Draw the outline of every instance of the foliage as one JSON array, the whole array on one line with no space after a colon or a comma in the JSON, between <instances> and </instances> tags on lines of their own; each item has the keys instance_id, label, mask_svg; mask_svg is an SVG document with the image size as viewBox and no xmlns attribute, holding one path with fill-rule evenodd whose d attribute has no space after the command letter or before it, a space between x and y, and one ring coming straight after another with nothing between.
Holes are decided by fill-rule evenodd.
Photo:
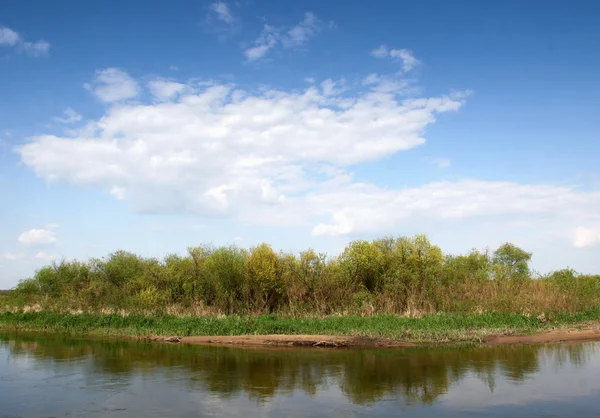
<instances>
[{"instance_id":1,"label":"foliage","mask_svg":"<svg viewBox=\"0 0 600 418\"><path fill-rule=\"evenodd\" d=\"M85 261L63 261L39 269L32 278L20 282L14 290L2 296L0 307L12 310L34 305L43 310L96 312L169 313L180 315L256 315L273 313L306 317L310 316L399 314L407 316L419 316L441 312L465 314L491 312L533 315L583 311L600 304L600 276L581 275L569 269L561 270L543 277L533 277L529 267L532 254L508 242L492 252L475 250L463 255L446 255L424 235L412 237L388 237L372 241L354 241L337 257L328 257L309 248L298 255L274 251L270 245L262 244L247 250L233 246L216 248L209 246L189 247L186 254L168 254L163 259L145 258L129 252L117 251L104 258Z\"/></svg>"},{"instance_id":2,"label":"foliage","mask_svg":"<svg viewBox=\"0 0 600 418\"><path fill-rule=\"evenodd\" d=\"M496 278L501 279L512 279L516 280L526 278L530 276L529 264L532 254L525 251L513 244L505 243L498 248L494 253L493 258L494 267L495 267Z\"/></svg>"}]
</instances>

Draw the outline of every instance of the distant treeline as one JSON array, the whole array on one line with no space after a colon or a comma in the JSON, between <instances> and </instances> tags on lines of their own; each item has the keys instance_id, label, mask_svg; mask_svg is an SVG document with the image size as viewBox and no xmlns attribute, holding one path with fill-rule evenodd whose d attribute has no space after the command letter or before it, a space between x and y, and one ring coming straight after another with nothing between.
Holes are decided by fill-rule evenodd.
<instances>
[{"instance_id":1,"label":"distant treeline","mask_svg":"<svg viewBox=\"0 0 600 418\"><path fill-rule=\"evenodd\" d=\"M561 270L545 276L534 276L529 267L531 254L508 242L492 252L474 250L464 255L448 255L422 235L413 237L385 238L372 241L353 241L338 257L328 257L311 249L295 254L274 251L268 244L262 244L248 250L233 246L216 248L208 245L188 248L186 256L171 254L162 259L146 258L124 251L117 251L104 258L85 261L64 261L39 269L32 278L22 281L10 295L1 295L0 304L10 309L20 306L37 304L44 310L89 311L164 312L174 314L253 314L275 313L294 316L397 314L416 316L438 312L459 313L496 312L531 314L558 312L578 312L600 305L600 276L580 275L569 269Z\"/></svg>"}]
</instances>

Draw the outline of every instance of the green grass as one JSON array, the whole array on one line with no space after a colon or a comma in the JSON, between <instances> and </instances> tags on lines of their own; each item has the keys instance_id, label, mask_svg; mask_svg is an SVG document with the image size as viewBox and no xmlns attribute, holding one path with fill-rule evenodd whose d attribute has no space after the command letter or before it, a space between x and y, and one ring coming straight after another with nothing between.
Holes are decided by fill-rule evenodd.
<instances>
[{"instance_id":1,"label":"green grass","mask_svg":"<svg viewBox=\"0 0 600 418\"><path fill-rule=\"evenodd\" d=\"M0 330L36 331L85 335L124 336L138 337L149 336L193 336L295 334L347 335L385 337L423 343L432 342L468 342L479 341L486 335L502 333L533 333L553 327L570 326L600 320L600 306L585 312L572 314L556 314L546 323L541 323L534 317L513 314L491 313L465 315L443 314L432 315L421 318L409 318L390 315L381 315L366 317L356 316L313 318L295 318L270 315L253 316L203 317L178 317L166 315L152 316L84 313L74 315L51 312L7 313L0 314Z\"/></svg>"}]
</instances>

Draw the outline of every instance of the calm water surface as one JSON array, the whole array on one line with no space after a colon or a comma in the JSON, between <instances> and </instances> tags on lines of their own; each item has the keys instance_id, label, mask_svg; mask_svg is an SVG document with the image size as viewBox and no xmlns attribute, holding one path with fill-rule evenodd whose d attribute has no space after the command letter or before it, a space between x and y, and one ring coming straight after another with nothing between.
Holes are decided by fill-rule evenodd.
<instances>
[{"instance_id":1,"label":"calm water surface","mask_svg":"<svg viewBox=\"0 0 600 418\"><path fill-rule=\"evenodd\" d=\"M82 339L25 334L18 335L0 334L0 417L184 417L203 416L283 417L354 416L451 417L479 416L502 417L600 417L600 343L556 345L386 350L240 349Z\"/></svg>"}]
</instances>

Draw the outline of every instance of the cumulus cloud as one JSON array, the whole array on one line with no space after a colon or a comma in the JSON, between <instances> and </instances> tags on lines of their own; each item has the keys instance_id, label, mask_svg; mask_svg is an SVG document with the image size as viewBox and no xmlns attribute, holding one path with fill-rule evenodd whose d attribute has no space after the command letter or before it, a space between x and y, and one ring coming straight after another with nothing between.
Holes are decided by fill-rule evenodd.
<instances>
[{"instance_id":1,"label":"cumulus cloud","mask_svg":"<svg viewBox=\"0 0 600 418\"><path fill-rule=\"evenodd\" d=\"M303 20L287 31L287 37L283 38L284 42L292 46L297 46L306 43L311 38L317 35L321 28L321 23L314 13L306 12Z\"/></svg>"},{"instance_id":2,"label":"cumulus cloud","mask_svg":"<svg viewBox=\"0 0 600 418\"><path fill-rule=\"evenodd\" d=\"M583 248L594 245L600 243L600 227L583 227L579 226L574 230L574 234L573 246L577 248Z\"/></svg>"},{"instance_id":3,"label":"cumulus cloud","mask_svg":"<svg viewBox=\"0 0 600 418\"><path fill-rule=\"evenodd\" d=\"M166 101L171 99L175 97L183 92L190 87L185 84L167 80L153 80L148 83L148 87L153 96L159 100Z\"/></svg>"},{"instance_id":4,"label":"cumulus cloud","mask_svg":"<svg viewBox=\"0 0 600 418\"><path fill-rule=\"evenodd\" d=\"M208 9L202 24L208 32L212 33L217 35L219 40L223 41L239 32L241 28L241 19L235 16L230 5L226 2L222 1L218 1L209 4Z\"/></svg>"},{"instance_id":5,"label":"cumulus cloud","mask_svg":"<svg viewBox=\"0 0 600 418\"><path fill-rule=\"evenodd\" d=\"M33 246L53 244L57 242L57 238L55 232L51 230L47 229L31 229L23 232L18 238L18 242L24 245L29 246Z\"/></svg>"},{"instance_id":6,"label":"cumulus cloud","mask_svg":"<svg viewBox=\"0 0 600 418\"><path fill-rule=\"evenodd\" d=\"M302 91L269 90L251 93L225 84L215 84L165 102L150 104L122 104L110 108L105 115L73 137L46 135L36 136L19 149L23 162L46 180L60 180L83 186L100 186L118 198L130 200L139 211L189 211L197 213L230 213L244 202L255 202L259 205L275 205L314 186L348 177L343 167L379 158L424 144L424 129L435 120L437 113L459 110L463 102L450 96L410 99L399 99L393 94L382 94L368 89L353 95L331 95L331 86L325 84L322 91L313 85Z\"/></svg>"},{"instance_id":7,"label":"cumulus cloud","mask_svg":"<svg viewBox=\"0 0 600 418\"><path fill-rule=\"evenodd\" d=\"M0 46L14 46L20 41L20 37L18 33L6 27L0 27Z\"/></svg>"},{"instance_id":8,"label":"cumulus cloud","mask_svg":"<svg viewBox=\"0 0 600 418\"><path fill-rule=\"evenodd\" d=\"M42 40L34 42L24 42L22 45L24 51L29 55L35 57L43 56L48 55L51 46L49 42Z\"/></svg>"},{"instance_id":9,"label":"cumulus cloud","mask_svg":"<svg viewBox=\"0 0 600 418\"><path fill-rule=\"evenodd\" d=\"M81 120L82 118L83 117L71 108L67 108L63 113L65 117L55 117L54 120L58 122L69 124L77 122Z\"/></svg>"},{"instance_id":10,"label":"cumulus cloud","mask_svg":"<svg viewBox=\"0 0 600 418\"><path fill-rule=\"evenodd\" d=\"M254 46L247 48L244 52L246 58L250 61L254 61L262 58L273 48L279 43L280 39L280 34L278 30L272 26L265 24L261 33L258 38L254 42Z\"/></svg>"},{"instance_id":11,"label":"cumulus cloud","mask_svg":"<svg viewBox=\"0 0 600 418\"><path fill-rule=\"evenodd\" d=\"M232 24L235 20L226 2L215 2L210 5L210 9L214 12L219 20L228 24Z\"/></svg>"},{"instance_id":12,"label":"cumulus cloud","mask_svg":"<svg viewBox=\"0 0 600 418\"><path fill-rule=\"evenodd\" d=\"M327 97L328 96L332 96L342 94L345 90L345 81L344 79L337 81L330 79L326 79L320 83L320 85L322 90L322 94Z\"/></svg>"},{"instance_id":13,"label":"cumulus cloud","mask_svg":"<svg viewBox=\"0 0 600 418\"><path fill-rule=\"evenodd\" d=\"M384 45L382 45L375 49L370 53L377 58L390 58L399 61L401 64L404 72L409 72L421 62L417 59L416 59L411 51L407 49L391 49Z\"/></svg>"},{"instance_id":14,"label":"cumulus cloud","mask_svg":"<svg viewBox=\"0 0 600 418\"><path fill-rule=\"evenodd\" d=\"M136 80L124 71L120 69L112 67L97 71L93 82L85 85L87 89L94 93L99 100L108 103L121 101L137 97L140 93L140 88Z\"/></svg>"},{"instance_id":15,"label":"cumulus cloud","mask_svg":"<svg viewBox=\"0 0 600 418\"><path fill-rule=\"evenodd\" d=\"M20 253L15 253L5 252L7 253L0 254L0 258L4 259L5 260L14 261L23 258L24 254Z\"/></svg>"},{"instance_id":16,"label":"cumulus cloud","mask_svg":"<svg viewBox=\"0 0 600 418\"><path fill-rule=\"evenodd\" d=\"M389 49L387 46L383 45L373 50L372 51L372 55L378 58L381 58L388 57L389 53Z\"/></svg>"},{"instance_id":17,"label":"cumulus cloud","mask_svg":"<svg viewBox=\"0 0 600 418\"><path fill-rule=\"evenodd\" d=\"M265 24L261 33L258 38L254 41L252 46L244 50L244 54L249 61L255 61L264 57L273 49L280 46L284 48L291 48L298 47L305 44L321 30L321 22L313 13L307 12L302 21L290 28L278 28L268 24Z\"/></svg>"},{"instance_id":18,"label":"cumulus cloud","mask_svg":"<svg viewBox=\"0 0 600 418\"><path fill-rule=\"evenodd\" d=\"M44 40L40 40L33 42L25 41L20 34L9 28L0 26L0 46L16 47L21 51L33 57L48 55L51 46L50 43Z\"/></svg>"},{"instance_id":19,"label":"cumulus cloud","mask_svg":"<svg viewBox=\"0 0 600 418\"><path fill-rule=\"evenodd\" d=\"M60 255L52 253L47 253L43 251L40 251L33 256L33 259L37 260L41 260L45 262L47 262L56 261L60 259Z\"/></svg>"},{"instance_id":20,"label":"cumulus cloud","mask_svg":"<svg viewBox=\"0 0 600 418\"><path fill-rule=\"evenodd\" d=\"M253 225L304 226L314 234L328 236L385 233L409 225L429 225L433 221L456 222L504 217L513 221L544 220L565 237L582 225L599 225L600 191L581 191L574 187L467 179L435 182L412 188L388 188L356 180L351 170L356 165L377 160L425 144L425 129L435 122L439 113L459 111L467 96L461 92L435 97L404 97L400 79L395 77L396 87L390 87L390 75L367 76L359 89L337 94L338 82L328 80L299 90L263 89L259 91L246 90L231 84L208 83L193 89L162 86L152 93L162 98L156 103L123 103L108 107L105 114L72 136L41 135L30 138L18 151L24 164L47 181L60 181L83 187L102 188L118 199L130 202L136 212L188 213L228 217ZM573 245L589 245L591 233L583 231Z\"/></svg>"},{"instance_id":21,"label":"cumulus cloud","mask_svg":"<svg viewBox=\"0 0 600 418\"><path fill-rule=\"evenodd\" d=\"M341 235L350 233L377 232L384 231L386 227L396 226L408 221L413 222L431 220L441 220L453 222L469 219L486 217L507 216L511 218L532 216L552 220L568 228L575 220L588 219L599 219L593 208L600 205L600 192L582 192L570 187L561 187L549 185L532 185L509 182L502 182L466 180L433 182L420 187L395 190L383 189L372 184L350 183L344 187L323 191L308 197L309 205L322 208L331 220L319 224L312 229L313 235Z\"/></svg>"}]
</instances>

